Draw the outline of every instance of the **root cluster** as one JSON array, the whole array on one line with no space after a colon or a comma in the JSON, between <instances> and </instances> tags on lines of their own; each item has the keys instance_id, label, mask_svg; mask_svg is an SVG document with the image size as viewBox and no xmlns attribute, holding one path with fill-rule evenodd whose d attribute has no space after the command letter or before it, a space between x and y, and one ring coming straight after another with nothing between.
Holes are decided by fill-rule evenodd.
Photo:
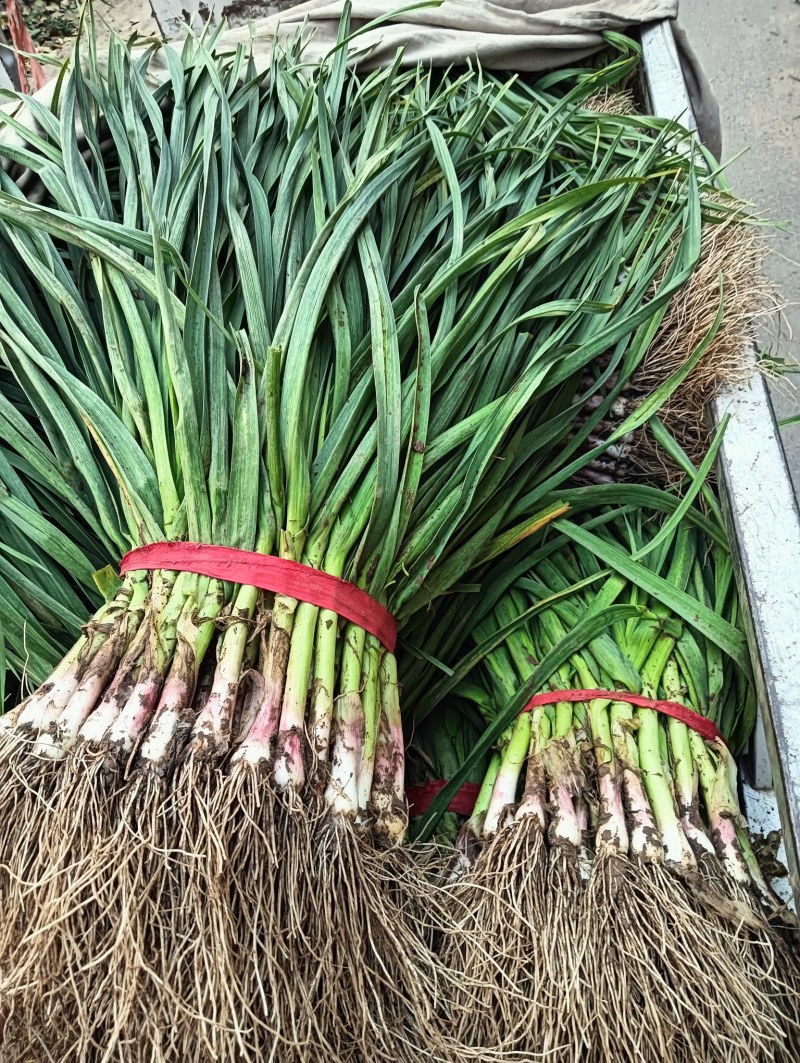
<instances>
[{"instance_id":1,"label":"root cluster","mask_svg":"<svg viewBox=\"0 0 800 1063\"><path fill-rule=\"evenodd\" d=\"M451 920L442 935L441 953L448 968L462 975L446 1021L452 1041L461 1045L461 1058L504 1063L536 1060L733 1061L738 1063L796 1059L800 1043L800 966L774 907L766 908L755 886L738 885L725 870L723 858L705 852L681 866L669 860L661 843L638 846L609 840L610 832L598 828L602 803L595 781L584 773L581 787L567 794L557 778L548 777L542 815L519 815L522 805L507 809L505 825L482 838L472 868L449 883ZM566 842L562 825L572 812L580 820L582 805L589 815L577 845ZM635 816L626 796L626 819L632 836Z\"/></svg>"},{"instance_id":2,"label":"root cluster","mask_svg":"<svg viewBox=\"0 0 800 1063\"><path fill-rule=\"evenodd\" d=\"M0 992L5 1018L2 1058L9 1063L36 1058L69 1061L282 1060L412 1060L439 1036L437 1010L446 977L433 946L433 888L395 834L403 768L393 666L386 662L372 675L372 724L361 718L360 677L344 699L350 718L339 719L330 696L329 744L311 753L303 731L295 758L287 754L298 730L281 726L281 699L289 664L288 639L269 627L276 605L254 598L250 613L223 616L207 643L209 602L193 613L186 584L155 573L138 605L128 584L118 595L110 638L118 638L115 672L107 669L91 637L85 637L51 681L34 694L2 736L0 892L4 914L0 927ZM351 807L344 805L348 769L373 780ZM166 622L170 614L185 618L178 632ZM375 733L371 755L363 751L371 726Z\"/></svg>"}]
</instances>

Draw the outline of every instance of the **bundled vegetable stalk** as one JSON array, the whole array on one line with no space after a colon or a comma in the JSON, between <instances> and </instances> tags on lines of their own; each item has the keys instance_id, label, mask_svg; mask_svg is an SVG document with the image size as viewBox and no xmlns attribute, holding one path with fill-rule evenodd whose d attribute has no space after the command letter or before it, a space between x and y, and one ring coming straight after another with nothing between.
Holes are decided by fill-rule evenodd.
<instances>
[{"instance_id":1,"label":"bundled vegetable stalk","mask_svg":"<svg viewBox=\"0 0 800 1063\"><path fill-rule=\"evenodd\" d=\"M426 814L424 837L466 773L489 757L482 786L455 848L452 919L443 929L442 953L451 969L463 972L465 992L454 1013L455 1034L481 1059L605 1059L793 1060L800 1045L800 969L781 905L760 873L739 806L734 758L753 729L755 706L728 549L718 520L651 488L590 488L568 494L576 516L558 519L542 541L526 543L485 576L480 595L464 596L441 609L431 628L462 632L464 663L417 703L417 716L433 712L448 688L475 704L486 730ZM434 638L429 654L453 664L453 636L449 655Z\"/></svg>"},{"instance_id":2,"label":"bundled vegetable stalk","mask_svg":"<svg viewBox=\"0 0 800 1063\"><path fill-rule=\"evenodd\" d=\"M61 657L79 634L87 612L101 598L92 574L103 564L103 553L93 548L91 536L76 522L74 540L67 538L51 520L48 511L52 503L42 485L26 483L14 470L13 457L0 448L0 627L0 696L7 678L9 701L15 678L26 674L34 685L43 682L49 674L55 661ZM6 402L3 383L0 387L0 405ZM51 553L54 542L56 558Z\"/></svg>"},{"instance_id":3,"label":"bundled vegetable stalk","mask_svg":"<svg viewBox=\"0 0 800 1063\"><path fill-rule=\"evenodd\" d=\"M583 102L636 63L626 44L610 66L531 89L471 73L441 77L397 66L362 77L347 67L344 48L319 68L302 68L299 46L274 58L268 84L260 84L244 51L222 58L190 39L168 85L152 95L145 85L146 63L113 41L106 76L77 57L51 115L34 101L36 133L6 117L17 137L0 151L44 184L44 204L28 203L6 174L0 174L0 351L20 401L0 405L0 439L25 490L47 493L49 523L99 566L128 555L107 599L49 678L6 718L2 735L0 995L8 1004L6 1058L27 1058L39 1042L58 1059L249 1058L411 1058L439 1043L437 1009L451 979L428 945L433 899L405 849L404 754L392 634L372 621L388 612L401 624L456 584L469 568L499 555L564 508L536 501L584 461L592 417L561 452L578 410L602 387L598 421L643 357L673 295L689 277L698 255L702 205L696 160L676 142L674 126L629 126L637 150L600 116L587 137ZM310 594L322 572L372 600L361 615ZM690 370L701 350L620 431L639 423ZM587 365L610 350L606 368L585 380ZM58 544L48 532L39 547L55 562Z\"/></svg>"}]
</instances>

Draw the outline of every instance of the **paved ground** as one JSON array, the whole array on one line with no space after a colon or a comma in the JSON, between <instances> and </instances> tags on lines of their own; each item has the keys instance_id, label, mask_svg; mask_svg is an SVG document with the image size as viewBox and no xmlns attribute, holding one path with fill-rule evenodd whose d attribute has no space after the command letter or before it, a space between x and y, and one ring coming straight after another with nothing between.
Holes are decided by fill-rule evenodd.
<instances>
[{"instance_id":1,"label":"paved ground","mask_svg":"<svg viewBox=\"0 0 800 1063\"><path fill-rule=\"evenodd\" d=\"M778 339L766 337L779 357L800 363L800 0L682 0L679 16L721 102L725 160L745 152L730 165L728 177L735 190L764 210L771 219L791 222L791 229L774 235L774 252L768 264L768 272L789 304ZM794 384L772 388L778 417L800 413L800 376L793 377ZM800 424L783 430L784 443L798 494L800 490Z\"/></svg>"}]
</instances>

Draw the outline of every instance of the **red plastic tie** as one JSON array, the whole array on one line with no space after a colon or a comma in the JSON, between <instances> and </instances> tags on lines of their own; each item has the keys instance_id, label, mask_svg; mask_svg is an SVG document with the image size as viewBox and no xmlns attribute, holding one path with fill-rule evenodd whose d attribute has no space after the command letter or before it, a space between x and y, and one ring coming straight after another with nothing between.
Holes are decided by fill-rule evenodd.
<instances>
[{"instance_id":1,"label":"red plastic tie","mask_svg":"<svg viewBox=\"0 0 800 1063\"><path fill-rule=\"evenodd\" d=\"M520 711L520 715L541 706L563 702L584 702L599 699L628 703L638 707L651 709L672 717L692 728L707 741L716 741L727 745L726 740L713 722L699 713L679 703L668 701L651 699L624 691L612 691L596 689L566 690L546 692L533 696ZM448 780L435 780L420 786L409 788L406 792L410 816L422 815L427 811L436 796L448 784ZM460 787L448 807L448 811L456 812L463 815L471 815L480 787L468 782Z\"/></svg>"},{"instance_id":2,"label":"red plastic tie","mask_svg":"<svg viewBox=\"0 0 800 1063\"><path fill-rule=\"evenodd\" d=\"M363 590L338 577L295 561L233 548L185 542L153 543L133 550L124 556L120 564L121 573L144 569L160 569L189 572L285 595L334 612L375 636L387 650L394 653L397 637L397 622L390 612Z\"/></svg>"},{"instance_id":3,"label":"red plastic tie","mask_svg":"<svg viewBox=\"0 0 800 1063\"><path fill-rule=\"evenodd\" d=\"M611 691L600 689L586 689L582 690L564 690L547 692L535 695L523 708L520 714L531 711L535 707L563 702L584 702L599 699L627 703L638 707L652 709L676 719L693 729L706 740L727 743L724 737L712 721L696 711L676 702L651 699L625 691Z\"/></svg>"},{"instance_id":4,"label":"red plastic tie","mask_svg":"<svg viewBox=\"0 0 800 1063\"><path fill-rule=\"evenodd\" d=\"M436 780L417 786L409 787L406 791L406 797L408 802L409 816L413 817L424 813L429 807L433 800L447 784L447 780ZM464 783L454 796L448 807L448 811L468 816L472 813L480 788L479 784L469 783Z\"/></svg>"}]
</instances>

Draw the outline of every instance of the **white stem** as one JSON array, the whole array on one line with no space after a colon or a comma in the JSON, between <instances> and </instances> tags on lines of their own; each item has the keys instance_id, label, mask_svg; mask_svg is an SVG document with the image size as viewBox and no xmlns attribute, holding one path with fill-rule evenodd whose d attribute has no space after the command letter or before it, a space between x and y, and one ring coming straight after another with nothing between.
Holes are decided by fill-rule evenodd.
<instances>
[{"instance_id":1,"label":"white stem","mask_svg":"<svg viewBox=\"0 0 800 1063\"><path fill-rule=\"evenodd\" d=\"M356 816L359 806L358 781L364 737L363 732L363 715L360 695L354 691L340 696L345 705L337 722L337 732L330 764L330 774L326 793L326 797L333 810L341 814Z\"/></svg>"}]
</instances>

